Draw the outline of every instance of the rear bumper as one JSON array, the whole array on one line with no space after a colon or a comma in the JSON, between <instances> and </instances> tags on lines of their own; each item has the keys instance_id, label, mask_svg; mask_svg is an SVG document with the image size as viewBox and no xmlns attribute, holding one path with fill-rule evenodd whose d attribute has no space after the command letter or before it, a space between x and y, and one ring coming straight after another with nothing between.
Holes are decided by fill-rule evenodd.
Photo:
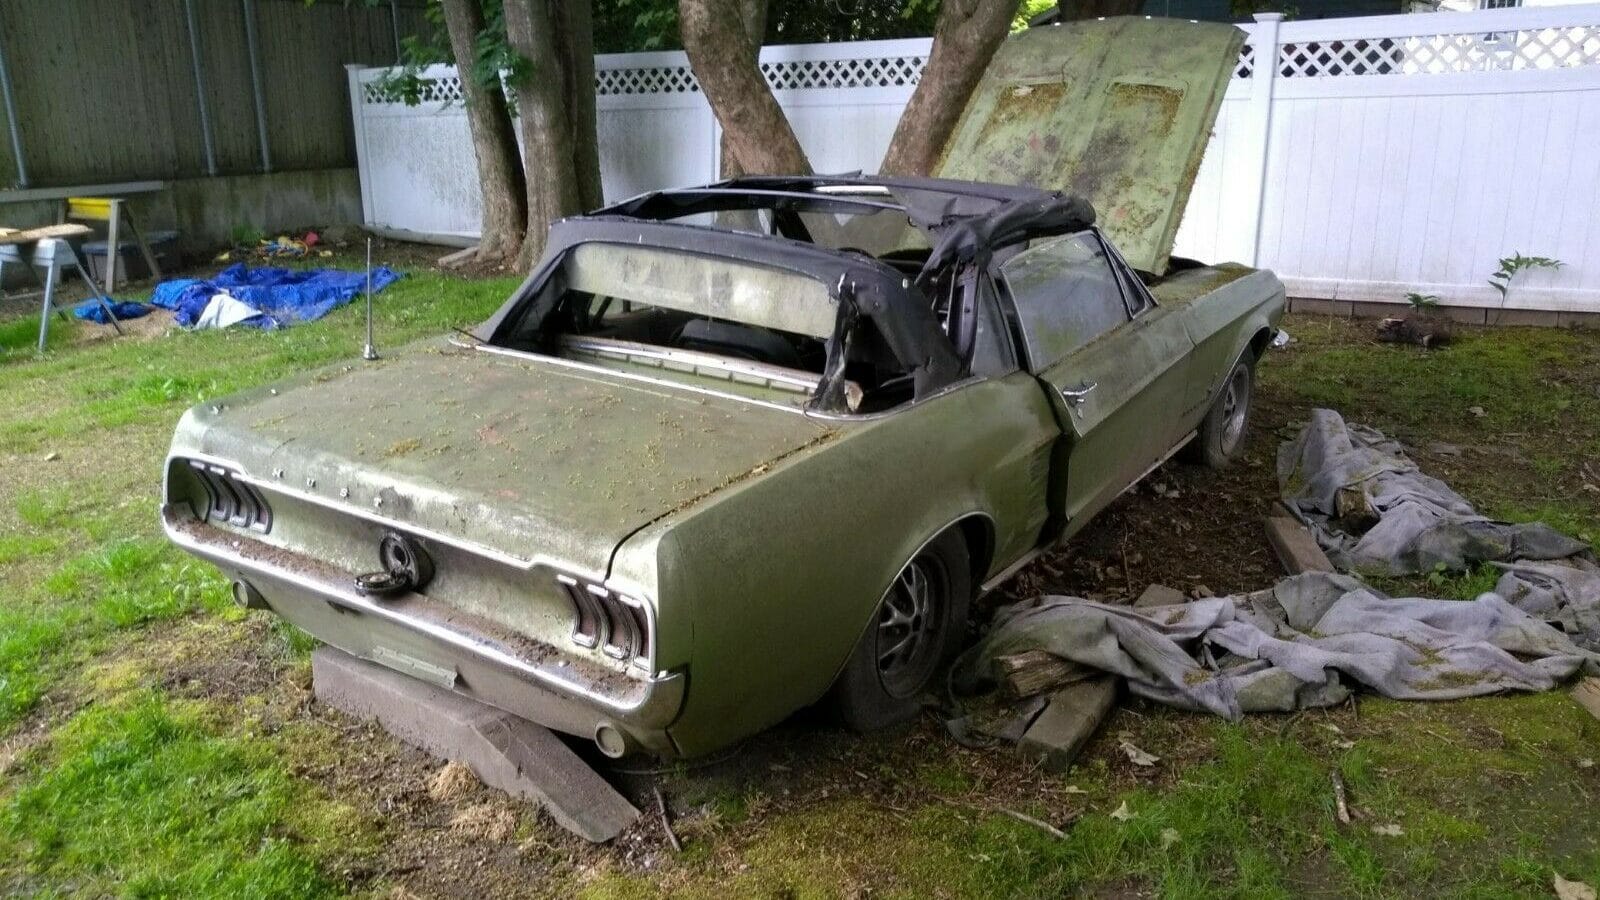
<instances>
[{"instance_id":1,"label":"rear bumper","mask_svg":"<svg viewBox=\"0 0 1600 900\"><path fill-rule=\"evenodd\" d=\"M167 536L181 548L218 566L230 579L247 584L276 613L325 642L345 652L466 695L558 731L592 740L607 727L620 735L627 749L646 749L662 755L678 755L666 731L682 707L686 679L681 672L649 676L619 673L564 653L555 647L470 617L416 594L374 599L353 590L353 575L311 558L276 548L247 535L199 523L185 505L166 505L161 512Z\"/></svg>"}]
</instances>

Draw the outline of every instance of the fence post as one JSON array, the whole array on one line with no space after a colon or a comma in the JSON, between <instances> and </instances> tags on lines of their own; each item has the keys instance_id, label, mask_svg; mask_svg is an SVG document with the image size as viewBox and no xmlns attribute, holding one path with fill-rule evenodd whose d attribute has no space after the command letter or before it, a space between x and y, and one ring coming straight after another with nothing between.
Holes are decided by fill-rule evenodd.
<instances>
[{"instance_id":1,"label":"fence post","mask_svg":"<svg viewBox=\"0 0 1600 900\"><path fill-rule=\"evenodd\" d=\"M1253 48L1251 77L1252 93L1249 100L1246 137L1246 153L1256 176L1243 205L1248 210L1249 260L1252 266L1260 266L1261 229L1268 173L1274 86L1278 76L1279 28L1284 17L1281 12L1254 13L1255 24L1251 40Z\"/></svg>"},{"instance_id":2,"label":"fence post","mask_svg":"<svg viewBox=\"0 0 1600 900\"><path fill-rule=\"evenodd\" d=\"M368 154L364 119L365 115L364 88L359 74L364 67L358 64L346 64L346 69L350 103L358 179L361 197L363 225L371 226L374 221L370 167L364 163Z\"/></svg>"}]
</instances>

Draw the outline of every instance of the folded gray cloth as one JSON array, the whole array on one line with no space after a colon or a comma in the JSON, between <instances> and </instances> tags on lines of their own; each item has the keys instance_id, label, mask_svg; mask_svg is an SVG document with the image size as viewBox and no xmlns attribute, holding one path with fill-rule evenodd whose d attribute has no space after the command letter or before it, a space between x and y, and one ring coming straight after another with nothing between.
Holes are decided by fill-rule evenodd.
<instances>
[{"instance_id":1,"label":"folded gray cloth","mask_svg":"<svg viewBox=\"0 0 1600 900\"><path fill-rule=\"evenodd\" d=\"M1003 608L987 636L958 661L953 680L958 689L972 689L995 679L994 658L1035 649L1125 677L1133 693L1175 707L1209 711L1234 720L1247 712L1284 711L1338 704L1356 682L1390 698L1426 700L1452 699L1510 691L1550 690L1581 669L1600 673L1600 654L1580 648L1566 635L1490 592L1471 602L1387 598L1347 575L1309 573L1285 579L1269 590L1170 606L1137 609L1066 597L1044 597Z\"/></svg>"}]
</instances>

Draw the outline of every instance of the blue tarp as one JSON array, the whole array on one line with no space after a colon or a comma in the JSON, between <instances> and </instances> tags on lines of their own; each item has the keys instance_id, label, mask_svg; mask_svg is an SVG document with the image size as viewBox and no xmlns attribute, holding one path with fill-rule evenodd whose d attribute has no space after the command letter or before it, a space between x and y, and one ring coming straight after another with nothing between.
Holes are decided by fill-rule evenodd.
<instances>
[{"instance_id":1,"label":"blue tarp","mask_svg":"<svg viewBox=\"0 0 1600 900\"><path fill-rule=\"evenodd\" d=\"M78 304L73 311L75 316L79 319L93 322L104 325L110 323L105 311L97 299L91 299ZM142 317L150 312L150 306L141 302L112 300L110 304L115 316L119 321Z\"/></svg>"},{"instance_id":2,"label":"blue tarp","mask_svg":"<svg viewBox=\"0 0 1600 900\"><path fill-rule=\"evenodd\" d=\"M241 323L264 328L276 328L320 318L360 294L365 287L365 273L333 269L293 270L277 267L249 268L240 262L223 270L209 280L173 279L157 285L152 294L151 303L174 311L177 324L183 327L192 327L215 294L225 293L261 311L263 315ZM380 292L402 276L385 266L372 269L373 292Z\"/></svg>"}]
</instances>

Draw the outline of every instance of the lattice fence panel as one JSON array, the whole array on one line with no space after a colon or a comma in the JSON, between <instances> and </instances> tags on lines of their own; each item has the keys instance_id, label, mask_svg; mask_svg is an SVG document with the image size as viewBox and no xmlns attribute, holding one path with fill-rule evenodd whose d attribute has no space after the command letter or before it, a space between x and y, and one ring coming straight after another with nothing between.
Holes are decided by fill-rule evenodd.
<instances>
[{"instance_id":1,"label":"lattice fence panel","mask_svg":"<svg viewBox=\"0 0 1600 900\"><path fill-rule=\"evenodd\" d=\"M382 78L365 82L362 88L363 101L368 104L390 104L439 102L448 104L461 102L463 98L459 76L453 75L422 79L417 82L418 89L414 97L408 97L406 91L402 90L397 83Z\"/></svg>"},{"instance_id":2,"label":"lattice fence panel","mask_svg":"<svg viewBox=\"0 0 1600 900\"><path fill-rule=\"evenodd\" d=\"M1572 26L1487 33L1447 34L1412 37L1359 38L1319 42L1285 43L1278 49L1279 74L1286 77L1332 77L1356 75L1404 75L1572 68L1600 64L1600 26Z\"/></svg>"}]
</instances>

